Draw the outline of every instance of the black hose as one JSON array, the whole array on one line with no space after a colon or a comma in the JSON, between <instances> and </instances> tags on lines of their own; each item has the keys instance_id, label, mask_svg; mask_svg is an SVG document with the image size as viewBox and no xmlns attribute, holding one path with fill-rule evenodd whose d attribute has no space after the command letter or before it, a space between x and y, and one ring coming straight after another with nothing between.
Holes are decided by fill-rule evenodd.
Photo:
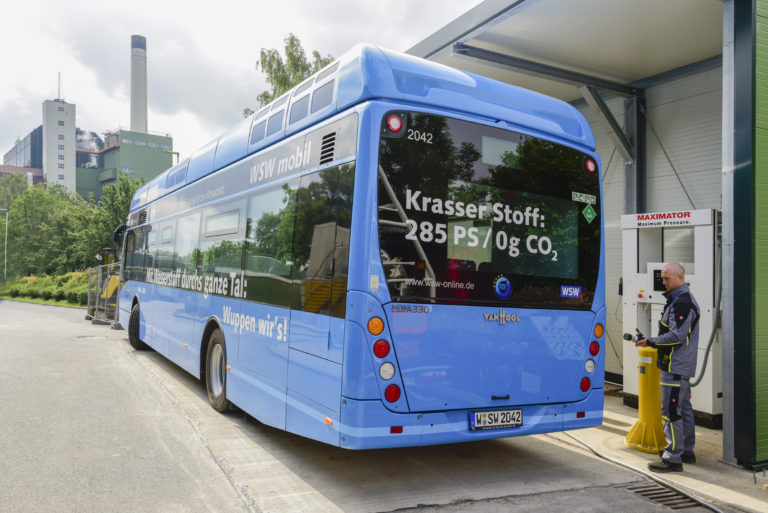
<instances>
[{"instance_id":1,"label":"black hose","mask_svg":"<svg viewBox=\"0 0 768 513\"><path fill-rule=\"evenodd\" d=\"M718 283L718 289L713 320L713 325L710 336L705 353L704 360L699 377L690 383L691 388L697 386L703 378L708 361L710 350L714 342L719 324L720 319L722 288L721 278L720 283Z\"/></svg>"}]
</instances>

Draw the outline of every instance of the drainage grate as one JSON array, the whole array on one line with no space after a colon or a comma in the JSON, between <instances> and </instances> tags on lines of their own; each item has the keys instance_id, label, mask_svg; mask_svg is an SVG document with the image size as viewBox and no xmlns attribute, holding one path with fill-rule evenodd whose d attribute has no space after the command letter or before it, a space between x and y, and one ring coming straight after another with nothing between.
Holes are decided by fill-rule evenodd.
<instances>
[{"instance_id":1,"label":"drainage grate","mask_svg":"<svg viewBox=\"0 0 768 513\"><path fill-rule=\"evenodd\" d=\"M674 510L677 510L701 506L699 503L673 490L654 483L645 483L628 487L627 489L633 492L657 503L668 507Z\"/></svg>"}]
</instances>

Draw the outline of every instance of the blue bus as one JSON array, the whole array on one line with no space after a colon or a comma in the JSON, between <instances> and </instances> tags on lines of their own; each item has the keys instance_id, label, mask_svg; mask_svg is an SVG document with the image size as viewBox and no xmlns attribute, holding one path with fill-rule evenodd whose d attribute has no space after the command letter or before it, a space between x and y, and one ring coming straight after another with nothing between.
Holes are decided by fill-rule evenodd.
<instances>
[{"instance_id":1,"label":"blue bus","mask_svg":"<svg viewBox=\"0 0 768 513\"><path fill-rule=\"evenodd\" d=\"M204 382L212 407L222 412L234 405L264 424L345 448L359 449L438 444L584 428L602 423L605 319L603 222L599 162L591 129L577 110L559 100L392 51L361 44L141 188L132 199L123 246L119 314L133 347L154 349Z\"/></svg>"}]
</instances>

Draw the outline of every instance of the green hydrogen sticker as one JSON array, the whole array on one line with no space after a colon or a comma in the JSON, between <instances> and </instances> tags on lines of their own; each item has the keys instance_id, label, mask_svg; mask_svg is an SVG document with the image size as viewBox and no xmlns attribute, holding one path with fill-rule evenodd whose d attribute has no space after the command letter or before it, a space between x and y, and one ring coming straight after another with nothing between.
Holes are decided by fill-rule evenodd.
<instances>
[{"instance_id":1,"label":"green hydrogen sticker","mask_svg":"<svg viewBox=\"0 0 768 513\"><path fill-rule=\"evenodd\" d=\"M594 220L597 215L596 213L590 204L588 204L582 212L582 213L588 222L590 223Z\"/></svg>"}]
</instances>

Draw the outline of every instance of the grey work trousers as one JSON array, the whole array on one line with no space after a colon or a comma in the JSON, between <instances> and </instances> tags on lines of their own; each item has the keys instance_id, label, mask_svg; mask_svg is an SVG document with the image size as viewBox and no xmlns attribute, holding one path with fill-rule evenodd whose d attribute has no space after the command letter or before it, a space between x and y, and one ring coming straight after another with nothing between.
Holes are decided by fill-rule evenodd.
<instances>
[{"instance_id":1,"label":"grey work trousers","mask_svg":"<svg viewBox=\"0 0 768 513\"><path fill-rule=\"evenodd\" d=\"M667 443L662 458L674 463L680 463L682 454L694 455L695 435L695 425L693 411L690 399L691 395L689 378L684 376L676 375L663 371L661 371L661 382L662 416L664 423L664 431Z\"/></svg>"}]
</instances>

